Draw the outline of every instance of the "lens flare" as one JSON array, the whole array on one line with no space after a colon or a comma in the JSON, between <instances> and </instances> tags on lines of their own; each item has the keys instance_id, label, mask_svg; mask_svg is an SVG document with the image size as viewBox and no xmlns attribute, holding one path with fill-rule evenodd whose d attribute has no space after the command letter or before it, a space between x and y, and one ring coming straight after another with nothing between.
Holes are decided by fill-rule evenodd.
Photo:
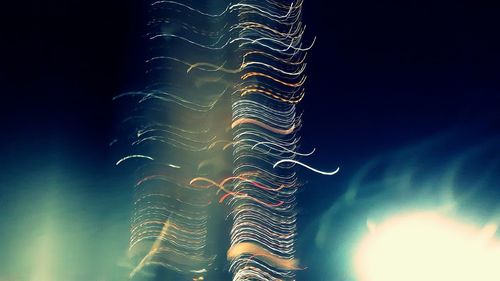
<instances>
[{"instance_id":1,"label":"lens flare","mask_svg":"<svg viewBox=\"0 0 500 281\"><path fill-rule=\"evenodd\" d=\"M355 253L354 266L360 281L387 281L406 280L410 281L425 280L433 281L452 280L462 281L471 280L491 281L500 279L500 271L498 264L500 257L500 242L494 238L496 230L496 225L487 225L481 230L434 213L417 213L415 214L397 216L377 226L372 226L372 231L360 244Z\"/></svg>"}]
</instances>

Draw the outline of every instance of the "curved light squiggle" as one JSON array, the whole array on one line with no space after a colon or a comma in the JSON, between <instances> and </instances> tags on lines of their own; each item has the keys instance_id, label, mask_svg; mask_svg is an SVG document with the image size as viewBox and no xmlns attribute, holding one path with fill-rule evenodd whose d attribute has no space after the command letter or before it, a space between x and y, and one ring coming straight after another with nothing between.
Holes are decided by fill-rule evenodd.
<instances>
[{"instance_id":1,"label":"curved light squiggle","mask_svg":"<svg viewBox=\"0 0 500 281\"><path fill-rule=\"evenodd\" d=\"M280 160L273 165L273 168L275 168L279 166L280 164L285 163L291 163L300 165L310 170L323 175L334 175L338 173L340 169L340 167L337 167L337 169L331 172L327 172L319 170L301 162L296 160L290 159L284 159Z\"/></svg>"}]
</instances>

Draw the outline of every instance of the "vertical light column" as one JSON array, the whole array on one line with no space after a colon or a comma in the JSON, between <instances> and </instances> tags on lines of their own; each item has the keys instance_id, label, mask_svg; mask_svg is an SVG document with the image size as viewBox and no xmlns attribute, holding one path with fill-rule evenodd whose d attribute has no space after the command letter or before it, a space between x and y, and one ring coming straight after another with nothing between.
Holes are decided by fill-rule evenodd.
<instances>
[{"instance_id":1,"label":"vertical light column","mask_svg":"<svg viewBox=\"0 0 500 281\"><path fill-rule=\"evenodd\" d=\"M238 47L238 53L242 60L239 80L232 98L233 165L233 176L237 179L231 196L227 199L230 206L233 223L231 231L231 244L227 254L234 280L294 280L295 276L294 271L299 269L294 247L296 232L295 194L299 185L292 165L281 165L276 168L274 164L283 159L295 159L299 138L297 134L301 123L295 106L304 97L305 66L304 62L307 49L301 45L304 29L300 21L302 1L242 1L232 6L238 15L238 23L232 28L239 31L239 37L232 40Z\"/></svg>"},{"instance_id":2,"label":"vertical light column","mask_svg":"<svg viewBox=\"0 0 500 281\"><path fill-rule=\"evenodd\" d=\"M203 280L210 269L215 257L213 251L208 248L208 220L214 193L206 187L192 184L192 179L199 177L213 177L224 169L224 162L219 165L209 164L216 157L210 147L224 128L219 128L216 114L228 86L217 72L206 71L201 67L195 67L197 62L218 66L223 63L222 49L210 48L222 37L222 30L216 30L223 18L203 12L210 6L204 1L151 1L147 35L150 58L146 61L148 82L144 91L125 93L116 98L127 104L129 115L123 122L129 133L125 139L129 144L130 154L118 161L119 165L135 165L134 207L131 222L131 235L129 251L132 263L130 278L134 280L158 280L158 278L170 280Z\"/></svg>"}]
</instances>

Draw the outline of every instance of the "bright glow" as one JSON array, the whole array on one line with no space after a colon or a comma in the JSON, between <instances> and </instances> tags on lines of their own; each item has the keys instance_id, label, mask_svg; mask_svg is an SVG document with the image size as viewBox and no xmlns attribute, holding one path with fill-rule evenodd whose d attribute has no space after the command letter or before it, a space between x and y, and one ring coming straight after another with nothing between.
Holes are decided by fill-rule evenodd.
<instances>
[{"instance_id":1,"label":"bright glow","mask_svg":"<svg viewBox=\"0 0 500 281\"><path fill-rule=\"evenodd\" d=\"M472 280L483 281L500 281L500 244L494 237L497 228L493 225L488 225L481 230L462 224L432 213L420 213L396 217L380 225L373 227L371 232L360 244L355 253L354 260L355 271L359 281L445 281L449 280L458 281Z\"/></svg>"}]
</instances>

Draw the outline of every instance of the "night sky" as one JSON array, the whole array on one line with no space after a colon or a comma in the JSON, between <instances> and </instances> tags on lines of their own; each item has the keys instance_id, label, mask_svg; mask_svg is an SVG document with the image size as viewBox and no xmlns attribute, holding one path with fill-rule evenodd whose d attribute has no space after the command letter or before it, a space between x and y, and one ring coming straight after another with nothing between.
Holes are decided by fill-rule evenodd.
<instances>
[{"instance_id":1,"label":"night sky","mask_svg":"<svg viewBox=\"0 0 500 281\"><path fill-rule=\"evenodd\" d=\"M298 273L301 280L344 280L345 249L350 243L344 241L358 216L363 217L368 206L355 203L331 217L323 215L359 177L359 172L371 161L377 162L360 181L375 188L363 195L368 199L376 194L390 194L370 201L370 206L399 206L391 197L391 190L401 185L400 175L412 175L398 204L426 192L446 188L439 186L450 173L454 173L452 182L459 195L473 188L472 196L460 201L459 210L485 219L498 214L500 150L500 73L499 6L485 1L327 1L305 0L303 22L307 25L305 43L317 36L317 41L307 60L306 96L300 108L303 113L302 150L316 149L317 153L305 161L312 166L326 170L341 169L338 175L327 177L300 170L301 179L307 183L298 195L300 217L298 243L299 257L308 269ZM128 175L113 165L121 154L108 145L116 136L117 114L111 99L121 92L141 89L144 85L144 61L146 57L145 23L147 18L146 1L26 0L2 4L0 62L1 131L0 146L0 281L49 280L32 276L50 276L51 281L121 280L125 267L132 191ZM329 241L331 248L320 247L315 238L320 224L325 224L325 219L333 224ZM49 247L52 257L44 257L44 247Z\"/></svg>"}]
</instances>

